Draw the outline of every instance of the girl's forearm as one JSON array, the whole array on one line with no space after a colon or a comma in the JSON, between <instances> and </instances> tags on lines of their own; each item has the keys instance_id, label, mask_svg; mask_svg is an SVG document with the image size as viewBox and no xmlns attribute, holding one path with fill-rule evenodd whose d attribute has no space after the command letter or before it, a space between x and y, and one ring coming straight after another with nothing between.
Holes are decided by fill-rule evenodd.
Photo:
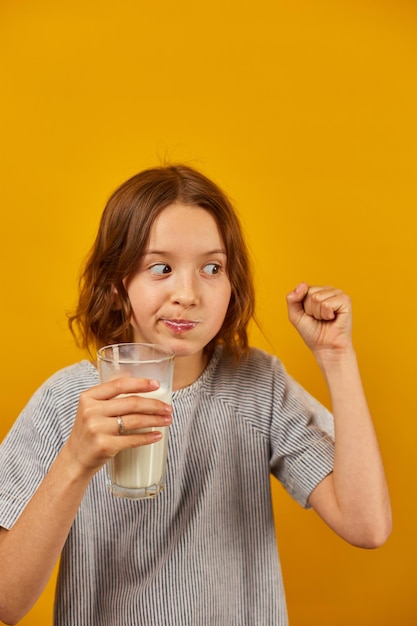
<instances>
[{"instance_id":1,"label":"girl's forearm","mask_svg":"<svg viewBox=\"0 0 417 626\"><path fill-rule=\"evenodd\" d=\"M53 571L66 540L86 488L93 475L83 473L71 463L65 445L49 472L13 527L9 530L2 529L0 533L0 559L1 565L0 588L0 619L8 624L17 623L32 607L43 591Z\"/></svg>"},{"instance_id":2,"label":"girl's forearm","mask_svg":"<svg viewBox=\"0 0 417 626\"><path fill-rule=\"evenodd\" d=\"M391 515L390 502L383 464L375 431L363 388L354 349L349 349L342 355L319 355L318 361L326 379L330 394L335 422L335 456L333 478L334 497L341 517L349 532L364 537L369 536L369 543L382 543L389 534L391 526Z\"/></svg>"}]
</instances>

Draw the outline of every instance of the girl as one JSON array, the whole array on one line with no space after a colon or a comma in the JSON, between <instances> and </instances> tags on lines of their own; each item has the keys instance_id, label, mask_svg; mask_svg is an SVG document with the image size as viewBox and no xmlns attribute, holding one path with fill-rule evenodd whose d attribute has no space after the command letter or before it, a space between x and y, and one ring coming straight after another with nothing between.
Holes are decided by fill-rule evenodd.
<instances>
[{"instance_id":1,"label":"girl","mask_svg":"<svg viewBox=\"0 0 417 626\"><path fill-rule=\"evenodd\" d=\"M105 344L132 341L165 344L176 352L172 408L158 400L129 395L156 389L156 382L129 378L100 384L95 363L85 360L53 375L33 397L0 447L0 619L14 625L36 602L61 555L55 607L55 625L193 625L287 625L287 616L270 499L269 478L271 472L303 507L312 507L334 531L352 544L370 548L383 544L390 533L390 505L380 454L361 383L351 339L351 303L340 289L300 285L287 296L289 317L316 358L329 387L333 416L288 376L278 358L248 346L247 325L254 312L254 295L246 249L236 215L227 198L213 182L187 166L153 168L129 179L110 198L82 278L79 305L69 324L84 348L92 350ZM170 425L166 490L154 500L133 501L115 498L106 491L103 464L121 450L157 442L160 432L119 435L119 416L126 430Z\"/></svg>"}]
</instances>

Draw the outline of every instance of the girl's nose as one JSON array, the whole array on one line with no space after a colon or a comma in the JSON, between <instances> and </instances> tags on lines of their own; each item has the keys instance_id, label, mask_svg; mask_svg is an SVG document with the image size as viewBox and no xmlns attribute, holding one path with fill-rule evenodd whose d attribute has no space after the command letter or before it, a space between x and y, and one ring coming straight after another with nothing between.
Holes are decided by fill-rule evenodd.
<instances>
[{"instance_id":1,"label":"girl's nose","mask_svg":"<svg viewBox=\"0 0 417 626\"><path fill-rule=\"evenodd\" d=\"M191 277L186 277L176 280L174 288L172 294L172 301L176 304L178 304L183 307L189 307L197 304L199 299L198 292L197 284L195 279Z\"/></svg>"}]
</instances>

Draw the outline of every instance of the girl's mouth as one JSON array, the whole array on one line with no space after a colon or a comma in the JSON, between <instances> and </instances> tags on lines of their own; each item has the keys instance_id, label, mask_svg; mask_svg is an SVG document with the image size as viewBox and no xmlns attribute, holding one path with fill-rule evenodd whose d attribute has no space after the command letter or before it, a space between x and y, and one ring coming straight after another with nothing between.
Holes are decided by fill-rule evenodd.
<instances>
[{"instance_id":1,"label":"girl's mouth","mask_svg":"<svg viewBox=\"0 0 417 626\"><path fill-rule=\"evenodd\" d=\"M182 334L187 332L195 328L198 322L195 321L183 320L162 319L163 324L171 331L176 334Z\"/></svg>"}]
</instances>

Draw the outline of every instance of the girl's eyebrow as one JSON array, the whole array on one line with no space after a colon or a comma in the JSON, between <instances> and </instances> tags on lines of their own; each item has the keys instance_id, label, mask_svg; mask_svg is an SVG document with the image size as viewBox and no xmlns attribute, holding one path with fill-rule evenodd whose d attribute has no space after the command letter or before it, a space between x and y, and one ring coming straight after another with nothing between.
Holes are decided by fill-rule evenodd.
<instances>
[{"instance_id":1,"label":"girl's eyebrow","mask_svg":"<svg viewBox=\"0 0 417 626\"><path fill-rule=\"evenodd\" d=\"M149 250L145 250L142 256L162 255L171 254L170 252L162 250L152 249L147 249ZM201 256L210 256L215 254L219 254L226 255L226 250L223 248L217 248L219 249L215 249L207 251L202 253Z\"/></svg>"}]
</instances>

